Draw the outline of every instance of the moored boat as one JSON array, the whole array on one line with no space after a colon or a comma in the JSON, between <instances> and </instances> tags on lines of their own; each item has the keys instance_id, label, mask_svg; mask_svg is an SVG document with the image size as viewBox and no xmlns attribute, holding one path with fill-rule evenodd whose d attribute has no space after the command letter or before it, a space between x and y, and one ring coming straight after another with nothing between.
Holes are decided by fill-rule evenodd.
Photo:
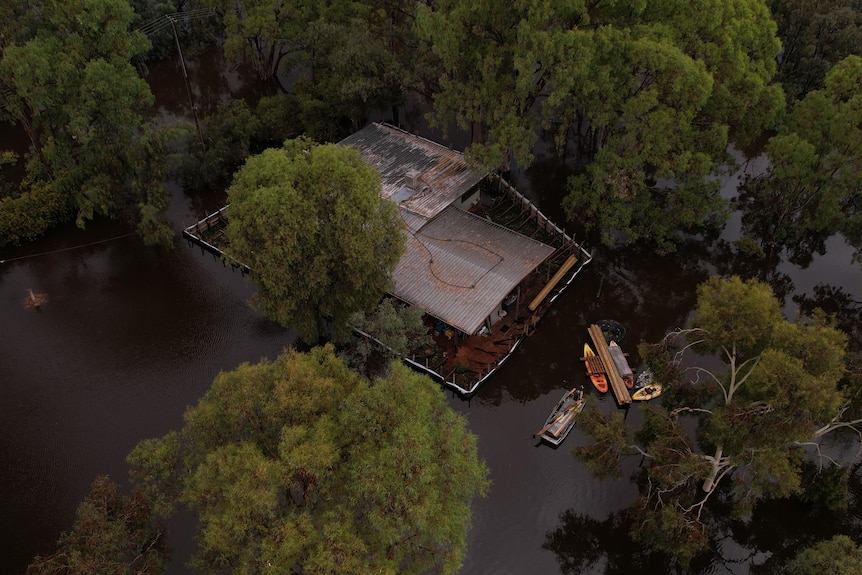
<instances>
[{"instance_id":1,"label":"moored boat","mask_svg":"<svg viewBox=\"0 0 862 575\"><path fill-rule=\"evenodd\" d=\"M574 388L563 395L548 417L543 428L534 435L554 445L559 445L566 437L574 425L578 414L583 410L585 403L583 388Z\"/></svg>"},{"instance_id":2,"label":"moored boat","mask_svg":"<svg viewBox=\"0 0 862 575\"><path fill-rule=\"evenodd\" d=\"M631 395L632 400L639 401L647 401L661 395L663 390L662 384L651 383L634 391Z\"/></svg>"},{"instance_id":3,"label":"moored boat","mask_svg":"<svg viewBox=\"0 0 862 575\"><path fill-rule=\"evenodd\" d=\"M632 370L628 363L622 350L619 346L616 341L611 341L609 345L609 352L620 375L625 385L628 389L632 389L634 385L634 375Z\"/></svg>"},{"instance_id":4,"label":"moored boat","mask_svg":"<svg viewBox=\"0 0 862 575\"><path fill-rule=\"evenodd\" d=\"M608 384L603 367L601 363L601 359L597 356L588 343L584 343L584 358L586 369L590 379L597 391L604 393L608 391Z\"/></svg>"}]
</instances>

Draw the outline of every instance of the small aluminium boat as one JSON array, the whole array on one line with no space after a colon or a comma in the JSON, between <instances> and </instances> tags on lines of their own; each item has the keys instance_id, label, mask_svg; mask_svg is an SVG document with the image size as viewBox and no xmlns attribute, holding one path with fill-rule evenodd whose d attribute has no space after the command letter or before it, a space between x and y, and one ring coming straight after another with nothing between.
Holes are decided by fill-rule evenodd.
<instances>
[{"instance_id":1,"label":"small aluminium boat","mask_svg":"<svg viewBox=\"0 0 862 575\"><path fill-rule=\"evenodd\" d=\"M628 363L622 350L619 346L616 341L611 341L609 345L609 351L612 359L625 385L628 389L632 389L634 385L634 375L632 370Z\"/></svg>"},{"instance_id":2,"label":"small aluminium boat","mask_svg":"<svg viewBox=\"0 0 862 575\"><path fill-rule=\"evenodd\" d=\"M650 383L645 386L638 389L631 394L632 400L639 401L646 401L652 399L661 395L663 390L661 384L654 383Z\"/></svg>"},{"instance_id":3,"label":"small aluminium boat","mask_svg":"<svg viewBox=\"0 0 862 575\"><path fill-rule=\"evenodd\" d=\"M594 352L587 342L584 345L584 359L587 372L596 390L602 393L608 392L608 383L605 374L604 368L602 365L601 360Z\"/></svg>"},{"instance_id":4,"label":"small aluminium boat","mask_svg":"<svg viewBox=\"0 0 862 575\"><path fill-rule=\"evenodd\" d=\"M541 438L554 445L559 445L566 437L574 425L577 415L583 410L585 403L583 388L575 388L566 392L554 408L547 419L543 428L533 435Z\"/></svg>"},{"instance_id":5,"label":"small aluminium boat","mask_svg":"<svg viewBox=\"0 0 862 575\"><path fill-rule=\"evenodd\" d=\"M638 389L645 387L651 383L652 383L653 377L651 370L648 368L644 368L637 376L635 384L635 388Z\"/></svg>"}]
</instances>

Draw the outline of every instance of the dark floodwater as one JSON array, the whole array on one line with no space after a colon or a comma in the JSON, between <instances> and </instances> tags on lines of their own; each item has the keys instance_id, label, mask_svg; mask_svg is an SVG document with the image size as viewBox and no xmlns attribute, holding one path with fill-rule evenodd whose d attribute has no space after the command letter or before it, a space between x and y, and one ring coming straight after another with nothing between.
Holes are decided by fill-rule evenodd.
<instances>
[{"instance_id":1,"label":"dark floodwater","mask_svg":"<svg viewBox=\"0 0 862 575\"><path fill-rule=\"evenodd\" d=\"M245 306L253 288L237 273L180 240L174 253L164 254L144 248L136 238L127 237L70 250L58 250L120 236L125 232L107 223L93 223L83 232L69 226L28 247L0 253L0 326L0 457L0 571L20 575L34 554L50 552L60 532L71 525L75 509L97 474L108 474L119 481L126 480L125 454L140 440L179 428L184 407L196 402L219 371L277 355L294 337ZM480 454L490 466L493 484L487 498L476 501L463 574L590 573L664 573L656 559L630 550L619 513L638 494L632 480L597 481L569 453L586 439L575 430L558 450L539 444L532 437L563 390L587 381L579 358L589 323L610 317L628 328L623 343L637 367L636 345L639 340L656 340L668 331L685 324L694 303L696 285L714 273L732 271L732 264L697 242L666 258L595 249L593 261L502 371L484 385L470 402L450 395L450 405L466 416L479 439ZM785 263L779 267L793 282L788 296L812 293L816 284L831 283L858 298L862 275L840 237L831 239L826 253L804 270ZM806 511L781 505L758 517L745 541L724 549L726 558L743 560L713 567L714 572L749 573L748 550L771 552L770 536L802 521ZM564 191L565 171L547 157L540 157L536 168L518 175L518 185L552 214ZM180 75L169 65L153 71L158 101L166 117L187 115ZM174 187L173 221L178 230L221 204L222 196L190 198ZM217 90L235 92L238 75L222 65L210 67L219 75ZM28 288L49 298L40 310L24 308ZM189 551L189 537L175 538L180 561ZM724 239L732 239L740 232L738 217L727 228ZM609 396L599 399L602 409L617 409ZM638 406L627 413L633 425L641 419ZM726 180L725 193L733 195L736 176ZM170 572L186 573L178 560Z\"/></svg>"}]
</instances>

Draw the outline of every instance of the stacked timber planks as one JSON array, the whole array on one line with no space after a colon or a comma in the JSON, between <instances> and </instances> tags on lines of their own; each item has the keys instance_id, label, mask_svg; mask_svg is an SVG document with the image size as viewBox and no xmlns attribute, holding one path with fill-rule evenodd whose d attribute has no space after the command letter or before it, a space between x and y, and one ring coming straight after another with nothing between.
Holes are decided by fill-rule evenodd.
<instances>
[{"instance_id":1,"label":"stacked timber planks","mask_svg":"<svg viewBox=\"0 0 862 575\"><path fill-rule=\"evenodd\" d=\"M588 331L592 339L599 357L602 361L605 367L608 381L619 405L629 405L632 401L631 397L627 389L610 353L608 343L600 327L594 324L589 326Z\"/></svg>"},{"instance_id":2,"label":"stacked timber planks","mask_svg":"<svg viewBox=\"0 0 862 575\"><path fill-rule=\"evenodd\" d=\"M587 366L588 373L605 374L606 370L602 361L598 356L586 356L588 357L581 358L586 362Z\"/></svg>"}]
</instances>

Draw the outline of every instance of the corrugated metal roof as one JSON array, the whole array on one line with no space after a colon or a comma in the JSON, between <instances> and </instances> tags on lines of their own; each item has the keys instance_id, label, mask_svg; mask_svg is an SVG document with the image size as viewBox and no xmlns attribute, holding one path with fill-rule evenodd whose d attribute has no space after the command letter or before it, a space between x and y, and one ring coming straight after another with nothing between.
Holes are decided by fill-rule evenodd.
<instances>
[{"instance_id":1,"label":"corrugated metal roof","mask_svg":"<svg viewBox=\"0 0 862 575\"><path fill-rule=\"evenodd\" d=\"M449 207L417 231L411 232L408 222L406 249L394 272L395 287L393 295L424 310L428 313L468 334L475 333L503 299L531 272L554 251L552 247L454 207Z\"/></svg>"},{"instance_id":2,"label":"corrugated metal roof","mask_svg":"<svg viewBox=\"0 0 862 575\"><path fill-rule=\"evenodd\" d=\"M469 168L461 153L394 127L376 123L368 126L341 141L340 145L355 147L363 159L380 173L382 184L382 196L397 202L401 207L431 219L479 183L488 174ZM409 172L415 173L418 180L415 191L411 194L405 190Z\"/></svg>"}]
</instances>

